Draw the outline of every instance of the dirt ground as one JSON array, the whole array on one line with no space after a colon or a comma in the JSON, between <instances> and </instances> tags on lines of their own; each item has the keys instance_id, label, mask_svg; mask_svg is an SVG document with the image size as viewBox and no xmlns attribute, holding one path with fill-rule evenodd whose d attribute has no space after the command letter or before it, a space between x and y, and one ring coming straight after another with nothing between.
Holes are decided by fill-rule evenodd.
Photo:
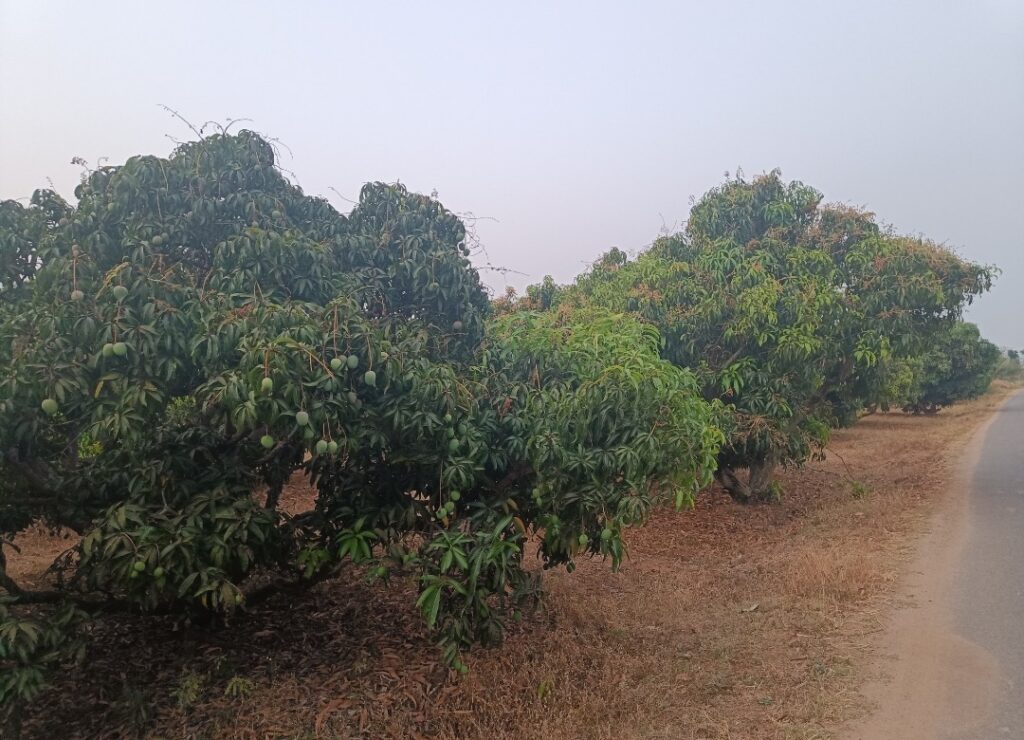
<instances>
[{"instance_id":1,"label":"dirt ground","mask_svg":"<svg viewBox=\"0 0 1024 740\"><path fill-rule=\"evenodd\" d=\"M717 491L702 496L691 512L661 511L629 537L630 558L616 575L602 561L581 562L575 574L548 573L544 605L513 628L503 647L469 653L470 674L465 679L445 671L414 607L410 584L372 585L357 576L324 584L308 594L279 597L221 630L176 626L162 617L110 617L95 623L86 665L60 676L27 716L26 735L36 737L341 737L640 738L813 740L832 737L844 723L866 714L871 706L861 687L878 673L876 638L897 600L901 568L912 551L912 541L952 480L958 448L1011 390L1000 382L988 396L929 417L879 413L835 434L825 459L784 473L781 504L741 508ZM17 538L23 554L11 556L11 570L27 581L43 581L45 564L71 542L32 530Z\"/></svg>"}]
</instances>

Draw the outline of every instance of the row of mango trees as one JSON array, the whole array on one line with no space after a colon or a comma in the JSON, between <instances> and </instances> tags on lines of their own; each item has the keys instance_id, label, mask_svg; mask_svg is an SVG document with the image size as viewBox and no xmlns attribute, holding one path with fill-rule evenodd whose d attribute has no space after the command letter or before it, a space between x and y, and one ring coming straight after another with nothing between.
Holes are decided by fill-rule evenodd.
<instances>
[{"instance_id":1,"label":"row of mango trees","mask_svg":"<svg viewBox=\"0 0 1024 740\"><path fill-rule=\"evenodd\" d=\"M601 556L615 568L624 555L623 532L663 503L683 506L716 478L741 502L768 500L778 494L772 471L820 452L832 428L852 422L869 404L905 401L928 348L955 327L964 306L990 286L993 273L925 240L892 235L861 210L823 205L820 193L772 174L728 181L697 202L685 232L665 237L634 259L614 249L568 287L546 283L492 303L471 263L465 225L437 201L392 184L368 183L348 216L292 185L276 166L273 148L257 134L219 134L179 146L168 159L143 155L87 174L70 204L51 191L36 191L29 204L0 202L0 701L9 720L45 686L48 672L88 655L81 628L89 617L115 608L229 620L280 588L315 584L353 566L374 580L415 579L419 607L451 667L464 672L463 649L501 641L504 621L539 595L537 571L524 567L524 546L534 538L544 567L572 567L582 557ZM37 522L78 532L82 539L54 563L55 587L35 591L10 576L5 565L16 532ZM282 490L298 475L316 489L315 506L298 514L282 512Z\"/></svg>"}]
</instances>

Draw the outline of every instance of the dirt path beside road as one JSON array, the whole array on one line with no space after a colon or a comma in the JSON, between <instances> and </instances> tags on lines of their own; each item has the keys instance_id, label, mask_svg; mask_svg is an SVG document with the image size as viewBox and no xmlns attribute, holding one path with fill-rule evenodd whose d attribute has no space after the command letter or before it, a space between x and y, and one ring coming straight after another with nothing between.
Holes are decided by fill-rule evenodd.
<instances>
[{"instance_id":1,"label":"dirt path beside road","mask_svg":"<svg viewBox=\"0 0 1024 740\"><path fill-rule=\"evenodd\" d=\"M866 693L880 708L861 725L848 728L848 740L981 740L1024 737L1024 628L1021 616L1024 605L1024 393L1017 393L1006 401L987 423L975 431L963 454L953 486L932 517L930 532L923 538L900 591L909 600L895 612L882 645L892 678L870 684Z\"/></svg>"}]
</instances>

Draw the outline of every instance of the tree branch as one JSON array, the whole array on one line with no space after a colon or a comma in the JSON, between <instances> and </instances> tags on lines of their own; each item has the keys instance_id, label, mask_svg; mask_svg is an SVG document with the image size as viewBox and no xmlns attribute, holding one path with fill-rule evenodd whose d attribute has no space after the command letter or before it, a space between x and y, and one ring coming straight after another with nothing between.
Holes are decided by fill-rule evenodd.
<instances>
[{"instance_id":1,"label":"tree branch","mask_svg":"<svg viewBox=\"0 0 1024 740\"><path fill-rule=\"evenodd\" d=\"M495 491L501 493L511 488L522 479L533 473L532 465L524 462L513 468L496 484Z\"/></svg>"},{"instance_id":2,"label":"tree branch","mask_svg":"<svg viewBox=\"0 0 1024 740\"><path fill-rule=\"evenodd\" d=\"M37 469L27 462L21 459L17 449L12 447L5 452L4 459L13 467L21 473L33 489L46 494L52 494L56 492L54 487L51 481Z\"/></svg>"},{"instance_id":3,"label":"tree branch","mask_svg":"<svg viewBox=\"0 0 1024 740\"><path fill-rule=\"evenodd\" d=\"M333 567L325 568L309 578L300 577L291 579L279 577L272 580L245 593L245 605L254 605L266 600L277 593L307 590L313 586L340 574L342 568L341 564L337 564Z\"/></svg>"},{"instance_id":4,"label":"tree branch","mask_svg":"<svg viewBox=\"0 0 1024 740\"><path fill-rule=\"evenodd\" d=\"M33 591L24 589L12 578L7 574L7 566L6 555L3 550L4 542L0 542L0 586L20 602L27 603L54 603L62 599L61 593L54 591Z\"/></svg>"}]
</instances>

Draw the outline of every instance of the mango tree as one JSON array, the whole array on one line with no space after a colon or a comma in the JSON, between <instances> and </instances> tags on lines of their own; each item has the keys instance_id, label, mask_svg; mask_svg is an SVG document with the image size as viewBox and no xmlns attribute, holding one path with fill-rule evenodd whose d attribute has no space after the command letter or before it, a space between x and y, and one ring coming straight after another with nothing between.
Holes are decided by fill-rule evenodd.
<instances>
[{"instance_id":1,"label":"mango tree","mask_svg":"<svg viewBox=\"0 0 1024 740\"><path fill-rule=\"evenodd\" d=\"M641 520L661 497L683 501L708 480L722 436L693 376L660 358L657 330L605 309L492 316L489 300L469 259L465 226L439 202L396 185L368 184L349 216L295 187L280 173L270 144L246 131L185 143L166 159L145 155L89 173L71 206L49 191L37 191L30 205L0 203L0 532L6 546L21 528L37 521L79 532L81 541L54 565L60 575L53 589L32 591L9 576L1 556L0 698L9 708L39 692L48 669L78 655L79 645L68 638L84 613L124 609L221 616L249 608L277 587L316 583L356 564L371 578L413 577L419 587L418 606L443 643L445 659L462 671L461 648L501 638L504 618L537 593L537 575L524 562L524 542L535 535L544 566L572 566L579 556L623 557L622 529ZM297 475L316 489L315 505L307 511L283 513L283 485Z\"/></svg>"},{"instance_id":2,"label":"mango tree","mask_svg":"<svg viewBox=\"0 0 1024 740\"><path fill-rule=\"evenodd\" d=\"M916 356L934 333L957 318L963 306L990 285L991 270L965 262L947 250L923 240L893 236L880 229L869 214L841 206L821 206L821 194L800 182L786 183L776 171L749 181L736 178L709 192L694 205L685 232L663 237L633 260L617 249L606 254L585 274L552 300L543 286L529 290L524 304L593 305L630 312L659 329L664 341L663 357L697 374L705 398L728 404L732 412L727 441L718 457L717 479L735 499L746 502L769 499L778 493L772 477L778 465L798 464L823 449L832 427L851 421L883 381L878 374L898 359Z\"/></svg>"},{"instance_id":3,"label":"mango tree","mask_svg":"<svg viewBox=\"0 0 1024 740\"><path fill-rule=\"evenodd\" d=\"M960 401L978 397L987 390L996 374L1002 355L998 347L982 337L976 325L968 322L958 322L945 331L937 334L928 350L919 357L920 368L910 392L910 396L903 409L913 413L935 414L942 408Z\"/></svg>"}]
</instances>

